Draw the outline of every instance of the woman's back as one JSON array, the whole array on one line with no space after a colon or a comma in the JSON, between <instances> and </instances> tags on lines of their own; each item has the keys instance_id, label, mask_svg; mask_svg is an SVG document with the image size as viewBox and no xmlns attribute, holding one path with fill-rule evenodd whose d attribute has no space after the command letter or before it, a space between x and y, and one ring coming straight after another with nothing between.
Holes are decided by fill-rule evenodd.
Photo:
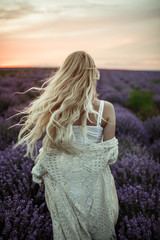
<instances>
[{"instance_id":1,"label":"woman's back","mask_svg":"<svg viewBox=\"0 0 160 240\"><path fill-rule=\"evenodd\" d=\"M99 111L98 111L100 115L98 116L97 123L96 125L87 125L87 135L88 139L94 142L95 143L101 142L102 140L103 131L103 127L101 125L102 118L104 106L104 101L102 100L101 99L99 107ZM75 137L75 143L79 145L89 145L89 143L85 141L81 133L81 126L79 125L75 125L73 126L73 130Z\"/></svg>"},{"instance_id":2,"label":"woman's back","mask_svg":"<svg viewBox=\"0 0 160 240\"><path fill-rule=\"evenodd\" d=\"M90 117L90 118L92 122L87 121L87 137L92 141L95 143L101 142L103 140L105 141L113 138L115 134L115 115L114 106L109 102L101 100L95 99L94 105L93 106L96 111L99 112L100 115L99 115L97 120L94 119L92 114ZM84 139L81 133L81 118L75 122L73 126L73 130L75 137L76 140L74 141L79 145L90 145ZM109 124L108 124L104 121L109 121ZM111 125L110 123L111 121L112 123Z\"/></svg>"}]
</instances>

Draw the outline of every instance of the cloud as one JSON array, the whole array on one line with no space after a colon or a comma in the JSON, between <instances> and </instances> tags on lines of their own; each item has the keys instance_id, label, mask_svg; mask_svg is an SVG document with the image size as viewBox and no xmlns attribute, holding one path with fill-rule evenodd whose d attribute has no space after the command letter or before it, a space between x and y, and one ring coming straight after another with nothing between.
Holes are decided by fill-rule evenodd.
<instances>
[{"instance_id":1,"label":"cloud","mask_svg":"<svg viewBox=\"0 0 160 240\"><path fill-rule=\"evenodd\" d=\"M50 1L46 1L46 4L44 4L40 1L34 1L34 5L30 2L25 0L21 2L15 1L11 2L12 4L7 5L4 1L4 6L2 1L0 8L0 19L6 20L19 19L23 18L26 16L35 15L39 15L39 18L44 19L44 17L52 18L57 19L55 18L78 19L98 17L105 19L103 20L108 20L112 19L114 22L114 18L121 22L129 20L130 21L134 21L155 18L160 18L160 6L157 1L158 0L153 0L153 5L148 4L148 0L146 0L146 4L143 3L136 0L133 2L122 0L117 1L117 0L108 1L104 0L96 0L80 1L82 2L77 1L73 2L67 1L61 1L61 4L55 3L51 3Z\"/></svg>"},{"instance_id":2,"label":"cloud","mask_svg":"<svg viewBox=\"0 0 160 240\"><path fill-rule=\"evenodd\" d=\"M142 20L143 18L146 19L153 19L160 18L160 6L156 6L158 7L155 7L148 9L146 11L145 10L143 15L142 13Z\"/></svg>"},{"instance_id":3,"label":"cloud","mask_svg":"<svg viewBox=\"0 0 160 240\"><path fill-rule=\"evenodd\" d=\"M134 5L133 3L122 4L123 0L118 1L114 0L114 2L101 0L99 6L97 0L68 2L68 1L53 4L47 0L45 5L39 0L39 3L35 0L34 5L28 1L18 2L14 1L14 5L8 6L5 3L1 16L2 20L0 26L1 38L47 38L52 37L56 38L61 37L76 37L81 35L86 37L90 35L94 37L99 34L106 36L108 33L108 37L115 32L125 32L132 28L133 32L140 26L142 32L150 31L150 26L148 30L148 24L153 22L149 20L157 18L152 28L156 31L156 27L158 22L160 8L156 5L150 6L140 2L138 7L138 1L136 0ZM116 6L113 3L118 2Z\"/></svg>"},{"instance_id":4,"label":"cloud","mask_svg":"<svg viewBox=\"0 0 160 240\"><path fill-rule=\"evenodd\" d=\"M38 12L39 14L39 10L34 6L27 1L22 1L24 2L15 2L13 7L8 8L8 7L6 4L5 7L1 6L0 7L0 19L14 19L23 17L23 16Z\"/></svg>"},{"instance_id":5,"label":"cloud","mask_svg":"<svg viewBox=\"0 0 160 240\"><path fill-rule=\"evenodd\" d=\"M88 4L69 4L67 5L65 1L65 3L61 5L55 4L54 3L51 5L44 5L36 1L34 2L34 6L31 2L27 1L17 2L19 1L10 2L12 3L8 6L5 2L3 3L3 0L0 4L0 19L8 20L12 19L16 19L33 14L41 14L42 16L45 14L51 15L53 14L58 16L60 13L60 15L72 13L76 10L77 10L81 11L86 10L89 8L91 9L91 6Z\"/></svg>"}]
</instances>

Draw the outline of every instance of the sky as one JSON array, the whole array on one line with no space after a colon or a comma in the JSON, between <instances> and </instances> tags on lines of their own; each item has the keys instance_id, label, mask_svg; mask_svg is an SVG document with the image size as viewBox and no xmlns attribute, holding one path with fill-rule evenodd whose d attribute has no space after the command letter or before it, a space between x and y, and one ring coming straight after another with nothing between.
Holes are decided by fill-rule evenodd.
<instances>
[{"instance_id":1,"label":"sky","mask_svg":"<svg viewBox=\"0 0 160 240\"><path fill-rule=\"evenodd\" d=\"M25 66L36 67L57 67L61 66L67 56L72 52L82 50L90 54L93 58L98 68L138 70L160 70L160 0L57 0L0 0L0 67L21 67Z\"/></svg>"}]
</instances>

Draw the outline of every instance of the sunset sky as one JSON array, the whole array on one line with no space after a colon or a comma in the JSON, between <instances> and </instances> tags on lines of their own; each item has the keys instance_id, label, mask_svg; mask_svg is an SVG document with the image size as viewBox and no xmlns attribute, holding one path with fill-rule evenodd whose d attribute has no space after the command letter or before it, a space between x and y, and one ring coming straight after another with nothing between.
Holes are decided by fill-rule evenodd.
<instances>
[{"instance_id":1,"label":"sunset sky","mask_svg":"<svg viewBox=\"0 0 160 240\"><path fill-rule=\"evenodd\" d=\"M61 65L65 59L72 51L83 50L89 53L94 59L97 66L101 68L139 70L160 70L160 0L44 0L0 0L0 67L19 66L48 67L56 67Z\"/></svg>"}]
</instances>

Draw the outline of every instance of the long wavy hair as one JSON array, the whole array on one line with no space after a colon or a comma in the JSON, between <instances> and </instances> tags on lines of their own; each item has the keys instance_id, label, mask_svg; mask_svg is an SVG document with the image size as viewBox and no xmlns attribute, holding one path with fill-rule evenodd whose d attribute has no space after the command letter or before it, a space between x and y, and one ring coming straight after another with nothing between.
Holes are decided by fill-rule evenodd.
<instances>
[{"instance_id":1,"label":"long wavy hair","mask_svg":"<svg viewBox=\"0 0 160 240\"><path fill-rule=\"evenodd\" d=\"M37 149L36 142L45 134L43 141L43 148L55 148L68 154L75 154L80 151L81 148L75 145L73 140L75 139L73 129L73 125L81 116L82 120L81 131L84 138L88 140L86 130L87 120L92 122L88 114L93 112L93 116L97 119L98 112L93 109L93 102L96 96L97 98L96 87L96 80L100 78L100 74L91 56L83 51L77 51L70 54L56 73L51 75L40 88L36 87L35 88L40 94L26 107L18 114L24 114L24 115L20 122L14 125L20 125L22 126L19 133L17 143L12 147L15 148L19 145L27 146L26 156L30 155L33 160L37 154Z\"/></svg>"}]
</instances>

